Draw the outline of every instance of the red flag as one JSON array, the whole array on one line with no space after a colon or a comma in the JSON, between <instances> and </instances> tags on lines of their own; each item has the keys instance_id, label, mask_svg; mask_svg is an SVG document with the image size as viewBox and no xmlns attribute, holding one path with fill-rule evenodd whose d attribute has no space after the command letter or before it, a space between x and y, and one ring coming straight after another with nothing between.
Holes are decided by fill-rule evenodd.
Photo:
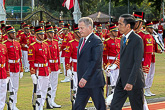
<instances>
[{"instance_id":1,"label":"red flag","mask_svg":"<svg viewBox=\"0 0 165 110\"><path fill-rule=\"evenodd\" d=\"M67 8L69 10L73 7L74 7L75 0L64 0L63 4L62 5L62 6Z\"/></svg>"}]
</instances>

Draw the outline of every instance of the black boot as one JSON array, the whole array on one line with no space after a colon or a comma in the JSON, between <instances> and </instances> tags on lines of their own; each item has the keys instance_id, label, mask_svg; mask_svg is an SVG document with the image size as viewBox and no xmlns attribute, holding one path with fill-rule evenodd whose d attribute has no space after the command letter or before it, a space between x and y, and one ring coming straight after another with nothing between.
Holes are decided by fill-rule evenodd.
<instances>
[{"instance_id":1,"label":"black boot","mask_svg":"<svg viewBox=\"0 0 165 110\"><path fill-rule=\"evenodd\" d=\"M51 107L49 100L48 102L48 98L46 98L46 108L49 109L53 109L52 105Z\"/></svg>"}]
</instances>

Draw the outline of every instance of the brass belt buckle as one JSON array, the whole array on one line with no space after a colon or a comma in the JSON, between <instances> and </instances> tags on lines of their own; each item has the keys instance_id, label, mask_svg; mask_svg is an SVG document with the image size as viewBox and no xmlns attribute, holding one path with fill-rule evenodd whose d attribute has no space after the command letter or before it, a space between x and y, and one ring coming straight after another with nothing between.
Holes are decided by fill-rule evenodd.
<instances>
[{"instance_id":1,"label":"brass belt buckle","mask_svg":"<svg viewBox=\"0 0 165 110\"><path fill-rule=\"evenodd\" d=\"M44 67L46 67L46 64L43 64Z\"/></svg>"}]
</instances>

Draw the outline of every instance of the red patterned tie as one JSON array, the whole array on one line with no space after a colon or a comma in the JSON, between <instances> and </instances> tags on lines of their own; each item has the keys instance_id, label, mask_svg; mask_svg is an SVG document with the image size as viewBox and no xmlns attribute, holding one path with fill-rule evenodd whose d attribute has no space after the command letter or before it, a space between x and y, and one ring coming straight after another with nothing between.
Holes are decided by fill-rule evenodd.
<instances>
[{"instance_id":1,"label":"red patterned tie","mask_svg":"<svg viewBox=\"0 0 165 110\"><path fill-rule=\"evenodd\" d=\"M79 53L80 53L85 43L85 39L86 40L84 37L83 42L79 51Z\"/></svg>"}]
</instances>

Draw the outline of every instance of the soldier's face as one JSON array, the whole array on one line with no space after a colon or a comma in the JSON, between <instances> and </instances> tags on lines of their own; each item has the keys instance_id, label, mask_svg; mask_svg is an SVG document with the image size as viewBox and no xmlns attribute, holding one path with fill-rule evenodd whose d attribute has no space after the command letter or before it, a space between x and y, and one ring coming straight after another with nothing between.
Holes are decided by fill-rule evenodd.
<instances>
[{"instance_id":1,"label":"soldier's face","mask_svg":"<svg viewBox=\"0 0 165 110\"><path fill-rule=\"evenodd\" d=\"M33 31L31 31L31 34L34 35L36 33Z\"/></svg>"},{"instance_id":2,"label":"soldier's face","mask_svg":"<svg viewBox=\"0 0 165 110\"><path fill-rule=\"evenodd\" d=\"M79 31L81 36L83 37L87 37L92 31L92 26L86 26L84 22L80 22L78 25Z\"/></svg>"},{"instance_id":3,"label":"soldier's face","mask_svg":"<svg viewBox=\"0 0 165 110\"><path fill-rule=\"evenodd\" d=\"M117 37L118 35L118 31L111 31L112 34L110 34L114 37Z\"/></svg>"},{"instance_id":4,"label":"soldier's face","mask_svg":"<svg viewBox=\"0 0 165 110\"><path fill-rule=\"evenodd\" d=\"M100 32L103 30L98 28L97 31Z\"/></svg>"},{"instance_id":5,"label":"soldier's face","mask_svg":"<svg viewBox=\"0 0 165 110\"><path fill-rule=\"evenodd\" d=\"M125 25L124 20L124 18L120 17L118 23L118 30L119 30L121 34L125 34L126 35L130 29L130 25L129 27L130 24Z\"/></svg>"},{"instance_id":6,"label":"soldier's face","mask_svg":"<svg viewBox=\"0 0 165 110\"><path fill-rule=\"evenodd\" d=\"M30 31L30 29L24 29L25 33L29 33Z\"/></svg>"},{"instance_id":7,"label":"soldier's face","mask_svg":"<svg viewBox=\"0 0 165 110\"><path fill-rule=\"evenodd\" d=\"M150 32L148 33L153 34L153 28L146 28L147 32Z\"/></svg>"},{"instance_id":8,"label":"soldier's face","mask_svg":"<svg viewBox=\"0 0 165 110\"><path fill-rule=\"evenodd\" d=\"M140 21L136 21L135 23L134 30L141 28L142 24L142 22Z\"/></svg>"},{"instance_id":9,"label":"soldier's face","mask_svg":"<svg viewBox=\"0 0 165 110\"><path fill-rule=\"evenodd\" d=\"M37 34L37 39L41 41L44 40L44 34Z\"/></svg>"},{"instance_id":10,"label":"soldier's face","mask_svg":"<svg viewBox=\"0 0 165 110\"><path fill-rule=\"evenodd\" d=\"M15 33L8 33L8 37L11 39L15 39L16 38Z\"/></svg>"},{"instance_id":11,"label":"soldier's face","mask_svg":"<svg viewBox=\"0 0 165 110\"><path fill-rule=\"evenodd\" d=\"M54 33L48 32L50 33L46 33L47 37L49 37L51 40L54 36Z\"/></svg>"}]
</instances>

